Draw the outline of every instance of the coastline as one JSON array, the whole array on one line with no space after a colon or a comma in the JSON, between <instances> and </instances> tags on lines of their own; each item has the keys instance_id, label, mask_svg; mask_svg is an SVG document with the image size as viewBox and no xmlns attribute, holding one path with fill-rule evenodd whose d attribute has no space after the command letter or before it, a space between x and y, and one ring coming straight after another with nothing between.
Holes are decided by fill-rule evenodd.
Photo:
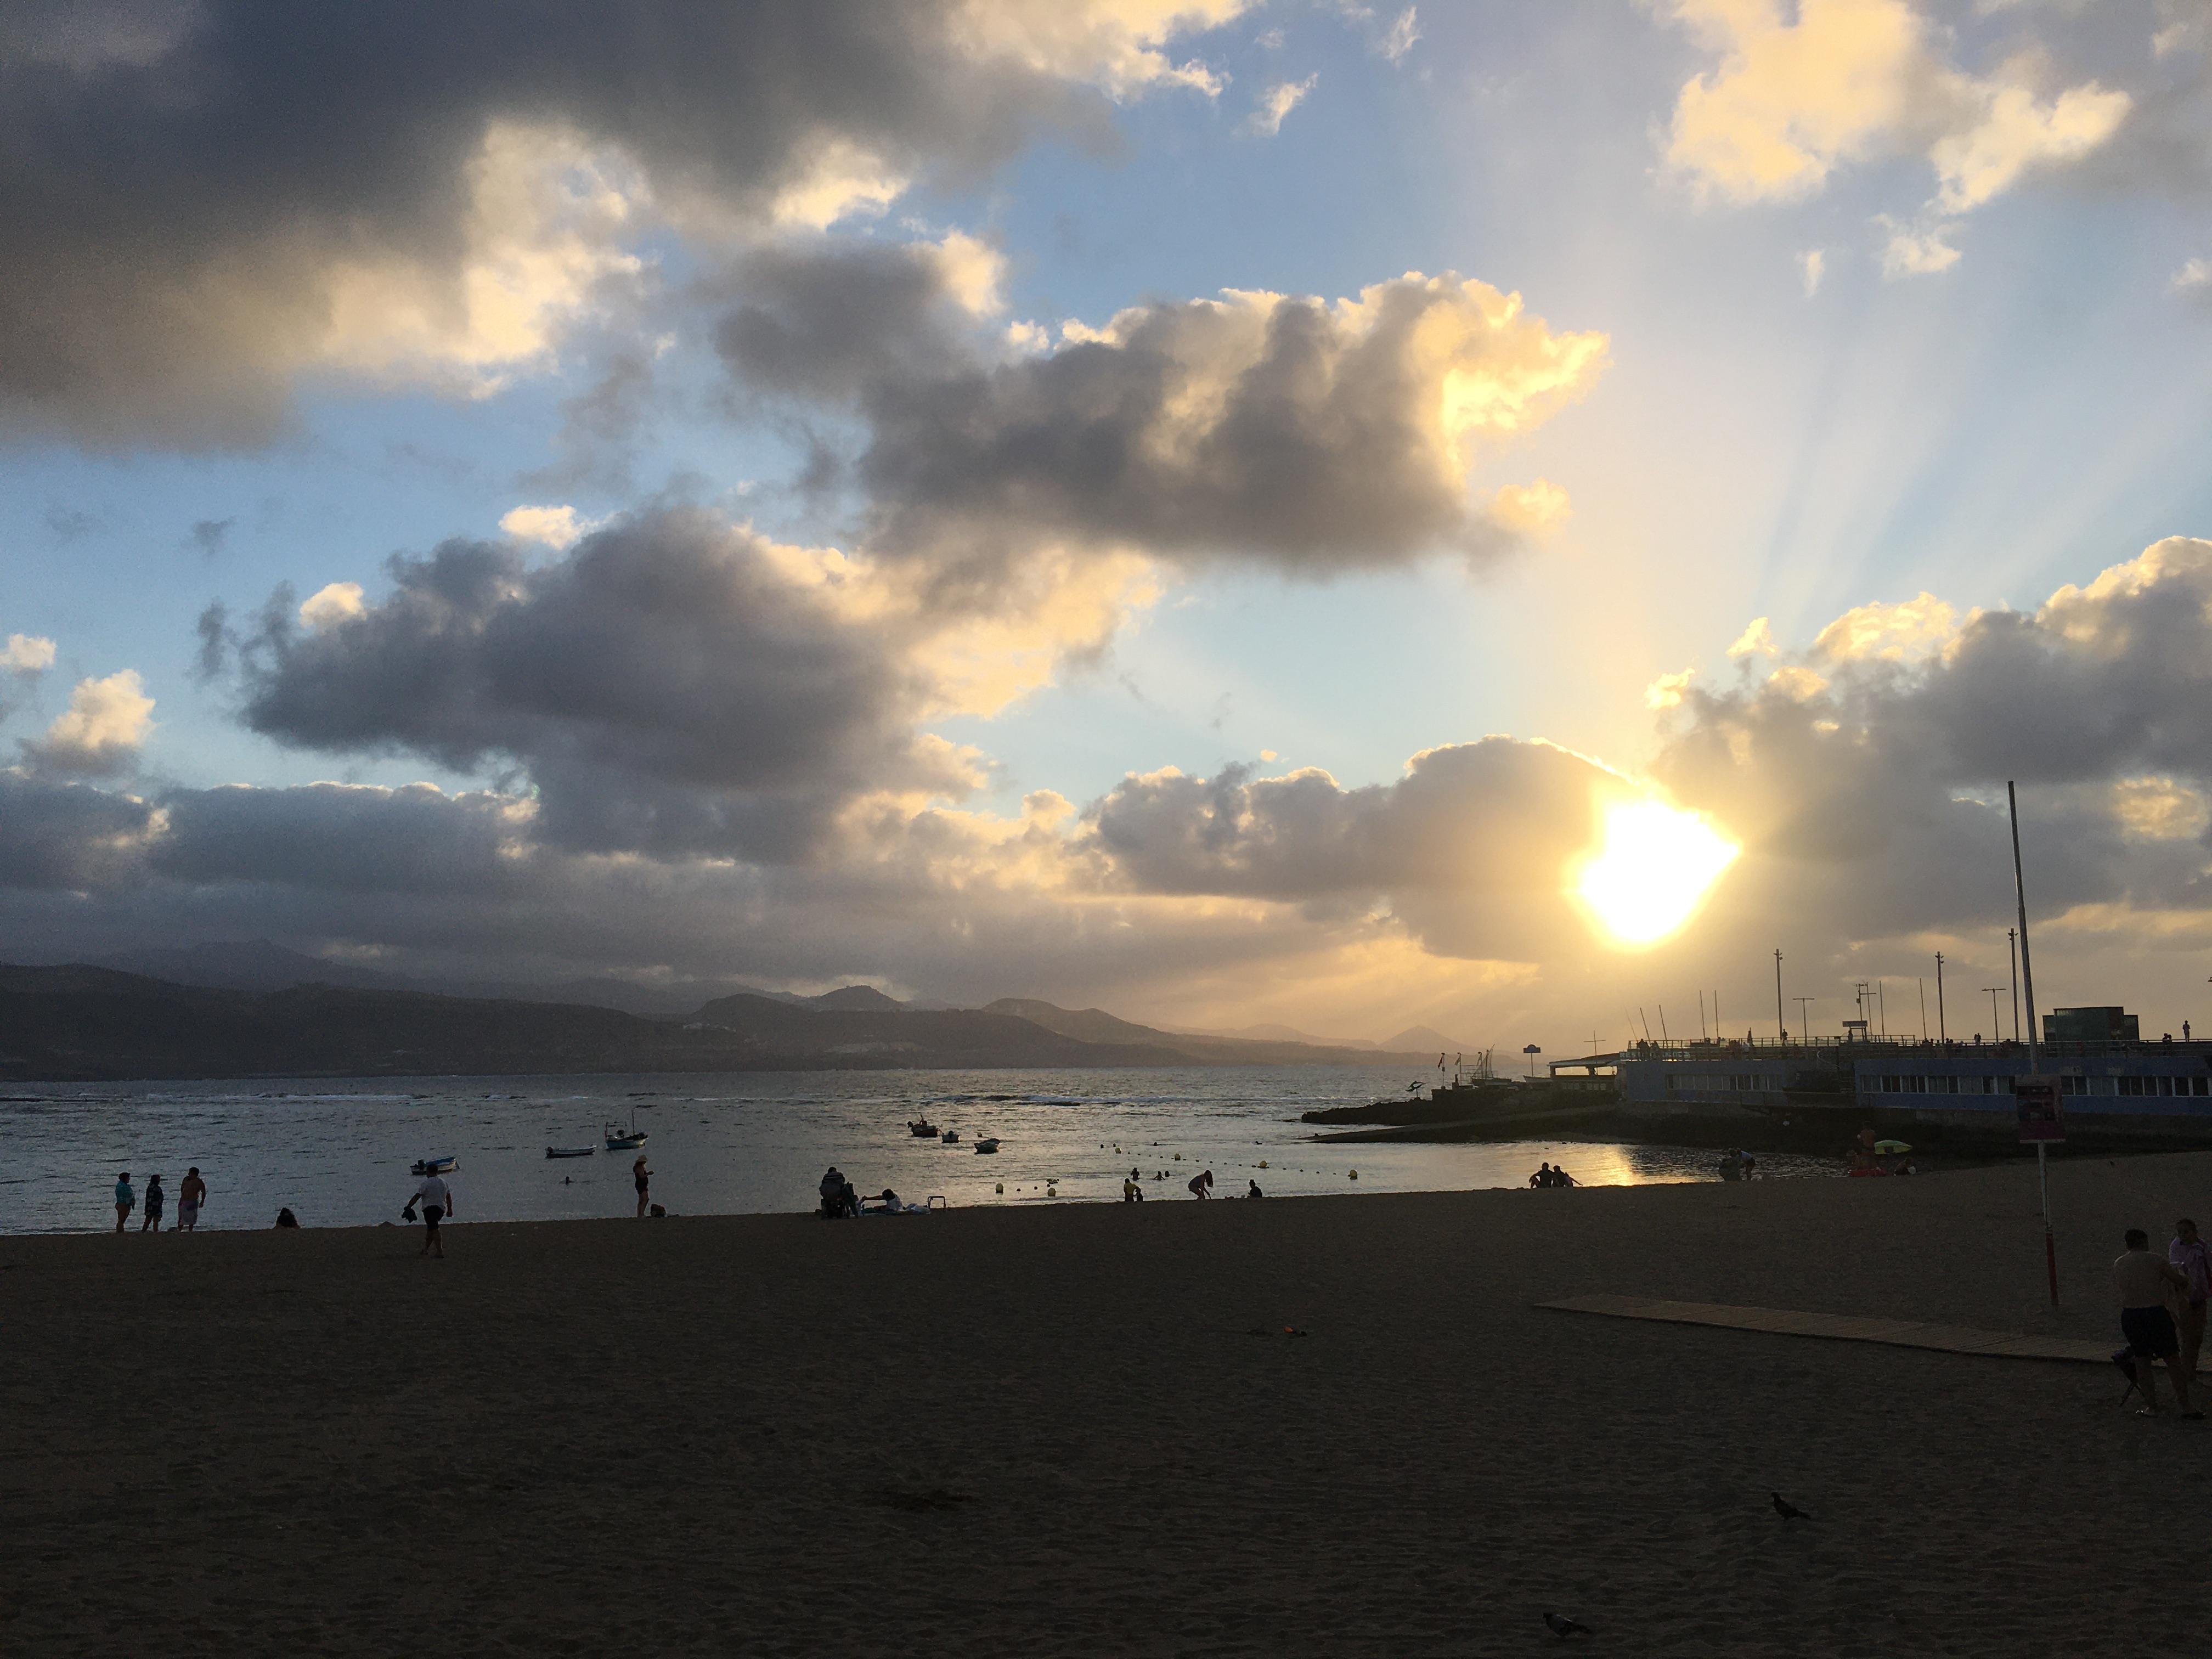
<instances>
[{"instance_id":1,"label":"coastline","mask_svg":"<svg viewBox=\"0 0 2212 1659\"><path fill-rule=\"evenodd\" d=\"M2194 1644L2202 1606L2139 1565L2140 1470L2155 1497L2195 1491L2196 1428L2119 1413L2113 1376L2073 1367L1557 1315L1534 1303L1601 1291L2103 1336L2112 1322L2103 1276L2121 1228L2212 1208L2212 1153L2176 1153L2053 1167L2064 1308L2045 1314L2033 1180L2008 1166L1888 1181L1362 1195L1364 1200L984 1208L878 1224L782 1216L454 1224L444 1263L419 1261L411 1230L380 1227L144 1238L0 1237L0 1291L16 1341L4 1399L19 1431L0 1468L0 1498L38 1568L0 1590L0 1628L22 1652L89 1654L141 1630L185 1649L384 1653L399 1631L467 1650L825 1651L895 1644L931 1651L1348 1653L1519 1650L1562 1607L1627 1651L2006 1653ZM1820 1520L1784 1530L1765 1504L1780 1488Z\"/></svg>"}]
</instances>

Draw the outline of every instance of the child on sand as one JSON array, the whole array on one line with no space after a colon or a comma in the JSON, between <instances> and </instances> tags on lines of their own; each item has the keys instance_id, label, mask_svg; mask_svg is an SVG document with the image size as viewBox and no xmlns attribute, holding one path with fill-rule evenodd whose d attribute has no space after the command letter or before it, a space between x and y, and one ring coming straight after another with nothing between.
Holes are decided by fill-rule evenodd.
<instances>
[{"instance_id":1,"label":"child on sand","mask_svg":"<svg viewBox=\"0 0 2212 1659\"><path fill-rule=\"evenodd\" d=\"M130 1171L121 1172L114 1189L114 1202L117 1218L115 1231L120 1236L125 1230L125 1223L136 1203L135 1194L131 1186Z\"/></svg>"},{"instance_id":2,"label":"child on sand","mask_svg":"<svg viewBox=\"0 0 2212 1659\"><path fill-rule=\"evenodd\" d=\"M1213 1184L1213 1177L1210 1170L1206 1170L1193 1177L1188 1184L1188 1188L1198 1199L1204 1200L1210 1196L1210 1189Z\"/></svg>"}]
</instances>

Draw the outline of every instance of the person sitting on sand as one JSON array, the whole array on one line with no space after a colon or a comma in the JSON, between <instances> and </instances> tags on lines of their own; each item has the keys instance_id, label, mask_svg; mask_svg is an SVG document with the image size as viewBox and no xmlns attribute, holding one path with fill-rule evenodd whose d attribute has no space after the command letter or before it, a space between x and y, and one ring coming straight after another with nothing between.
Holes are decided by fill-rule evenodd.
<instances>
[{"instance_id":1,"label":"person sitting on sand","mask_svg":"<svg viewBox=\"0 0 2212 1659\"><path fill-rule=\"evenodd\" d=\"M820 1184L823 1216L831 1218L854 1216L860 1212L857 1192L848 1179L833 1165L829 1169Z\"/></svg>"},{"instance_id":2,"label":"person sitting on sand","mask_svg":"<svg viewBox=\"0 0 2212 1659\"><path fill-rule=\"evenodd\" d=\"M1551 1168L1547 1160L1540 1164L1538 1171L1532 1173L1527 1184L1532 1188L1549 1188L1553 1183Z\"/></svg>"},{"instance_id":3,"label":"person sitting on sand","mask_svg":"<svg viewBox=\"0 0 2212 1659\"><path fill-rule=\"evenodd\" d=\"M1249 1188L1247 1197L1250 1199L1257 1199L1264 1197L1264 1194L1258 1185L1255 1179L1251 1179L1247 1181Z\"/></svg>"},{"instance_id":4,"label":"person sitting on sand","mask_svg":"<svg viewBox=\"0 0 2212 1659\"><path fill-rule=\"evenodd\" d=\"M165 1207L165 1198L160 1174L156 1173L149 1177L144 1204L144 1213L140 1231L159 1232Z\"/></svg>"},{"instance_id":5,"label":"person sitting on sand","mask_svg":"<svg viewBox=\"0 0 2212 1659\"><path fill-rule=\"evenodd\" d=\"M119 1176L114 1188L114 1202L117 1218L115 1231L118 1236L125 1232L126 1218L136 1205L135 1194L131 1183L131 1172L125 1171Z\"/></svg>"},{"instance_id":6,"label":"person sitting on sand","mask_svg":"<svg viewBox=\"0 0 2212 1659\"><path fill-rule=\"evenodd\" d=\"M191 1166L179 1188L176 1231L195 1231L199 1211L206 1198L207 1188L197 1166Z\"/></svg>"},{"instance_id":7,"label":"person sitting on sand","mask_svg":"<svg viewBox=\"0 0 2212 1659\"><path fill-rule=\"evenodd\" d=\"M1213 1176L1209 1170L1194 1176L1187 1184L1188 1188L1197 1199L1205 1200L1210 1196L1210 1189L1213 1184Z\"/></svg>"},{"instance_id":8,"label":"person sitting on sand","mask_svg":"<svg viewBox=\"0 0 2212 1659\"><path fill-rule=\"evenodd\" d=\"M887 1187L880 1195L881 1201L887 1211L896 1212L902 1207L901 1200L894 1190Z\"/></svg>"},{"instance_id":9,"label":"person sitting on sand","mask_svg":"<svg viewBox=\"0 0 2212 1659\"><path fill-rule=\"evenodd\" d=\"M1575 1178L1562 1167L1555 1166L1552 1170L1553 1186L1562 1188L1573 1188L1579 1184Z\"/></svg>"},{"instance_id":10,"label":"person sitting on sand","mask_svg":"<svg viewBox=\"0 0 2212 1659\"><path fill-rule=\"evenodd\" d=\"M289 1207L281 1207L274 1224L274 1229L298 1229L300 1224L294 1212Z\"/></svg>"}]
</instances>

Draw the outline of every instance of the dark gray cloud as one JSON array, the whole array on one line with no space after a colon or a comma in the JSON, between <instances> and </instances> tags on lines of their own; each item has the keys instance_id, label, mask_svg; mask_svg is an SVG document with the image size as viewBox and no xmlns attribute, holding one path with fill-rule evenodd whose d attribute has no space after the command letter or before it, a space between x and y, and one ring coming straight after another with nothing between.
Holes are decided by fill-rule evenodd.
<instances>
[{"instance_id":1,"label":"dark gray cloud","mask_svg":"<svg viewBox=\"0 0 2212 1659\"><path fill-rule=\"evenodd\" d=\"M800 857L825 817L848 798L879 788L961 793L970 779L947 750L917 737L915 726L930 686L905 660L896 631L840 616L828 594L789 580L758 538L697 510L678 509L636 517L587 538L556 562L532 565L514 545L450 541L425 558L392 557L389 598L313 632L295 623L282 595L241 648L246 723L286 744L331 752L410 752L463 772L508 764L526 770L541 797L541 835L563 844L592 848L742 850L777 860Z\"/></svg>"},{"instance_id":2,"label":"dark gray cloud","mask_svg":"<svg viewBox=\"0 0 2212 1659\"><path fill-rule=\"evenodd\" d=\"M1516 527L1470 495L1467 474L1486 445L1532 427L1588 388L1604 365L1603 336L1556 333L1510 297L1478 283L1407 275L1339 303L1264 295L1150 303L1122 312L1103 331L1074 330L1050 350L1018 351L1003 335L990 339L953 300L957 264L927 246L787 251L747 271L745 299L720 325L716 345L739 380L761 392L851 405L866 433L855 477L868 501L866 544L877 553L927 558L988 584L997 569L1041 544L1136 547L1183 562L1244 559L1312 576L1405 562L1444 548L1478 556L1510 543Z\"/></svg>"},{"instance_id":3,"label":"dark gray cloud","mask_svg":"<svg viewBox=\"0 0 2212 1659\"><path fill-rule=\"evenodd\" d=\"M194 522L187 538L187 545L197 550L204 557L213 559L224 550L230 532L236 523L234 517L220 520L204 520Z\"/></svg>"},{"instance_id":4,"label":"dark gray cloud","mask_svg":"<svg viewBox=\"0 0 2212 1659\"><path fill-rule=\"evenodd\" d=\"M0 768L0 888L65 891L110 886L130 879L140 866L153 809L137 798L77 783L61 783L33 776L21 769Z\"/></svg>"},{"instance_id":5,"label":"dark gray cloud","mask_svg":"<svg viewBox=\"0 0 2212 1659\"><path fill-rule=\"evenodd\" d=\"M953 27L953 0L805 0L709 7L658 0L562 0L458 7L422 0L331 7L269 7L234 0L161 6L77 1L10 7L0 51L0 428L61 433L88 444L235 445L266 440L283 422L293 371L329 356L341 271L400 272L431 313L460 306L459 276L478 225L471 171L495 130L567 135L645 171L657 204L687 223L754 224L831 166L881 177L977 173L1002 159L1039 123L1103 136L1109 105L1018 50L982 51Z\"/></svg>"}]
</instances>

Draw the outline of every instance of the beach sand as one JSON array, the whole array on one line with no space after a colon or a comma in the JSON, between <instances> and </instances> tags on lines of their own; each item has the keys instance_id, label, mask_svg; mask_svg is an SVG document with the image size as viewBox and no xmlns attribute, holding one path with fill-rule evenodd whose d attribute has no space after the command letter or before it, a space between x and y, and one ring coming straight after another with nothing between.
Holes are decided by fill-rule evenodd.
<instances>
[{"instance_id":1,"label":"beach sand","mask_svg":"<svg viewBox=\"0 0 2212 1659\"><path fill-rule=\"evenodd\" d=\"M419 1261L412 1229L1 1238L0 1653L208 1654L1493 1654L1555 1646L1540 1614L1559 1608L1595 1626L1594 1650L1690 1654L2130 1654L2201 1651L2206 1640L2206 1425L2134 1419L2111 1370L1577 1316L1530 1304L1597 1290L2117 1338L2106 1275L2123 1226L2212 1218L2212 1152L2053 1164L2065 1310L2048 1316L2033 1165L1871 1181L993 1209L830 1224L802 1216L454 1225L444 1262ZM1786 1524L1767 1505L1773 1487L1818 1517Z\"/></svg>"}]
</instances>

